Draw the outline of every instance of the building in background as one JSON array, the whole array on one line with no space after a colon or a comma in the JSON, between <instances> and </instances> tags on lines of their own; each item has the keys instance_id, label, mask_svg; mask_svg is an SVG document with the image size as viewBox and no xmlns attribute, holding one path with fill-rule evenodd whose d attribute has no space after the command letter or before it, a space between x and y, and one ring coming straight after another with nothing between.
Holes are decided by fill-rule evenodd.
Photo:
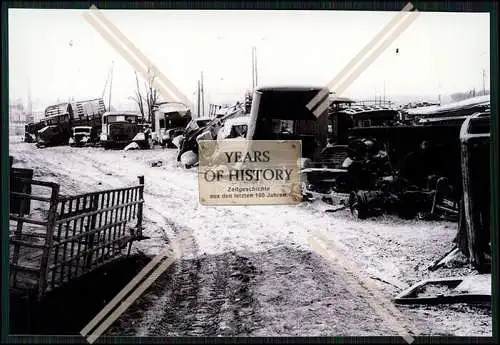
<instances>
[{"instance_id":1,"label":"building in background","mask_svg":"<svg viewBox=\"0 0 500 345\"><path fill-rule=\"evenodd\" d=\"M21 135L25 134L24 133L24 128L26 121L26 115L23 102L19 99L14 100L9 103L9 136Z\"/></svg>"}]
</instances>

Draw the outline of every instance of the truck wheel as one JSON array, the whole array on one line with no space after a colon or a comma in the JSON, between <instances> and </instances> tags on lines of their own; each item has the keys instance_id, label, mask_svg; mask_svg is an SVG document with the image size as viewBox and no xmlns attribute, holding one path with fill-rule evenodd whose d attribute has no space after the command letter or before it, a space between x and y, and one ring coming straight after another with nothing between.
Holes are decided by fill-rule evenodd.
<instances>
[{"instance_id":1,"label":"truck wheel","mask_svg":"<svg viewBox=\"0 0 500 345\"><path fill-rule=\"evenodd\" d=\"M361 220L367 219L368 217L368 207L367 203L368 203L366 196L361 192L351 192L351 194L349 198L349 205L351 212L352 215L357 218Z\"/></svg>"}]
</instances>

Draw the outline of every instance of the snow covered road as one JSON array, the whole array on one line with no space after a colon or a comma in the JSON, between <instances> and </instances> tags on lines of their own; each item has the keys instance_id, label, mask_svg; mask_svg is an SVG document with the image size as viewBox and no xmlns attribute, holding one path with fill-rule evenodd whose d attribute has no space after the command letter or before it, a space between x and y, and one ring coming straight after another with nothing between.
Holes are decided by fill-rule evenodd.
<instances>
[{"instance_id":1,"label":"snow covered road","mask_svg":"<svg viewBox=\"0 0 500 345\"><path fill-rule=\"evenodd\" d=\"M307 239L317 231L335 240L349 259L360 268L359 275L378 278L375 282L385 297L392 299L401 289L393 285L402 284L408 286L426 278L469 274L467 269L446 269L430 272L425 268L451 248L456 227L454 223L405 221L389 217L365 221L354 220L346 210L332 214L323 212L327 205L322 203L304 204L296 206L227 206L207 207L199 205L196 170L185 170L177 166L175 150L161 149L142 151L107 151L101 148L82 148L60 147L37 149L31 144L11 141L10 154L15 157L14 166L34 169L36 178L61 183L61 193L68 194L136 184L138 175L145 175L145 235L152 238L136 244L136 249L151 255L157 254L170 239L181 236L188 240L183 259L172 265L108 331L106 335L253 335L258 336L291 335L398 335L369 305L365 299L354 292L340 274L310 247ZM422 334L434 335L491 336L491 312L490 308L455 305L431 307L398 307ZM151 167L151 162L163 161L161 167Z\"/></svg>"}]
</instances>

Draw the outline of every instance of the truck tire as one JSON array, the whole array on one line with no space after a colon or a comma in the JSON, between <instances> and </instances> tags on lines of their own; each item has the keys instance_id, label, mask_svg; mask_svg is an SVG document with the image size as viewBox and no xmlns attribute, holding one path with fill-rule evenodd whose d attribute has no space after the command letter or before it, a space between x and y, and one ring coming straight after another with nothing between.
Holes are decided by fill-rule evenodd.
<instances>
[{"instance_id":1,"label":"truck tire","mask_svg":"<svg viewBox=\"0 0 500 345\"><path fill-rule=\"evenodd\" d=\"M350 210L352 215L358 219L363 220L368 218L368 200L366 196L362 191L357 191L359 192L351 192L349 199L349 204Z\"/></svg>"}]
</instances>

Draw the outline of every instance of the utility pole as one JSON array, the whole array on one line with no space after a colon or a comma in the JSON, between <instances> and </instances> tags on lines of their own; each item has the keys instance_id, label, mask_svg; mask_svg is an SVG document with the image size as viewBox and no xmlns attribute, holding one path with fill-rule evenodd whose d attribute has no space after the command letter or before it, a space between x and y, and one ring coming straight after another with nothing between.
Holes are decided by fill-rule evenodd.
<instances>
[{"instance_id":1,"label":"utility pole","mask_svg":"<svg viewBox=\"0 0 500 345\"><path fill-rule=\"evenodd\" d=\"M257 56L257 52L255 47L254 46L255 54L254 52L255 61L254 65L255 71L255 88L259 87L258 86L258 73Z\"/></svg>"},{"instance_id":2,"label":"utility pole","mask_svg":"<svg viewBox=\"0 0 500 345\"><path fill-rule=\"evenodd\" d=\"M203 75L203 71L201 71L201 111L203 117L204 115L204 92Z\"/></svg>"},{"instance_id":3,"label":"utility pole","mask_svg":"<svg viewBox=\"0 0 500 345\"><path fill-rule=\"evenodd\" d=\"M28 90L27 109L26 116L25 120L27 123L34 122L34 117L32 111L32 105L31 92L31 88L30 77L28 77Z\"/></svg>"},{"instance_id":4,"label":"utility pole","mask_svg":"<svg viewBox=\"0 0 500 345\"><path fill-rule=\"evenodd\" d=\"M255 90L258 85L258 76L257 61L257 57L256 48L254 45L252 48L252 91L256 91Z\"/></svg>"},{"instance_id":5,"label":"utility pole","mask_svg":"<svg viewBox=\"0 0 500 345\"><path fill-rule=\"evenodd\" d=\"M255 47L252 46L252 92L255 91Z\"/></svg>"},{"instance_id":6,"label":"utility pole","mask_svg":"<svg viewBox=\"0 0 500 345\"><path fill-rule=\"evenodd\" d=\"M487 94L486 93L485 82L486 72L485 74L485 69L482 69L482 77L483 91L483 95Z\"/></svg>"},{"instance_id":7,"label":"utility pole","mask_svg":"<svg viewBox=\"0 0 500 345\"><path fill-rule=\"evenodd\" d=\"M383 103L385 106L386 96L386 82L384 78L383 89Z\"/></svg>"},{"instance_id":8,"label":"utility pole","mask_svg":"<svg viewBox=\"0 0 500 345\"><path fill-rule=\"evenodd\" d=\"M110 80L109 96L108 103L108 111L111 111L111 98L112 92L113 74L114 62L113 60L111 65Z\"/></svg>"},{"instance_id":9,"label":"utility pole","mask_svg":"<svg viewBox=\"0 0 500 345\"><path fill-rule=\"evenodd\" d=\"M200 107L201 103L201 85L200 80L198 80L197 91L197 113L199 118L201 115Z\"/></svg>"}]
</instances>

